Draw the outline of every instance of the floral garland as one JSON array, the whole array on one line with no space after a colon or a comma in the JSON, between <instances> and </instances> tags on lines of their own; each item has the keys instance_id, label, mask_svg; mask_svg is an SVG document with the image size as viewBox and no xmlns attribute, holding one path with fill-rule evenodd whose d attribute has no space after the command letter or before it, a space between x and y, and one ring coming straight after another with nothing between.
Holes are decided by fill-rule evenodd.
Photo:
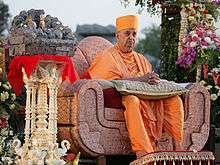
<instances>
[{"instance_id":1,"label":"floral garland","mask_svg":"<svg viewBox=\"0 0 220 165\"><path fill-rule=\"evenodd\" d=\"M210 98L212 102L217 101L220 97L220 65L216 66L218 67L212 69L209 73L209 75L211 78L211 79L208 77L207 76L204 80L200 81L200 84L204 86L208 89L210 93ZM219 60L220 62L220 58L219 56Z\"/></svg>"},{"instance_id":2,"label":"floral garland","mask_svg":"<svg viewBox=\"0 0 220 165\"><path fill-rule=\"evenodd\" d=\"M16 136L15 132L13 128L14 127L13 116L15 109L17 109L18 105L15 100L16 100L16 96L12 89L12 88L8 81L7 81L5 76L2 70L2 68L0 68L0 164L14 164L15 162L15 154L12 148L12 143L14 139Z\"/></svg>"},{"instance_id":3,"label":"floral garland","mask_svg":"<svg viewBox=\"0 0 220 165\"><path fill-rule=\"evenodd\" d=\"M213 85L215 86L208 84L207 83L205 80L201 80L203 81L200 81L200 84L204 86L209 90L211 95L210 96L211 101L216 101L220 96L220 86L218 85Z\"/></svg>"}]
</instances>

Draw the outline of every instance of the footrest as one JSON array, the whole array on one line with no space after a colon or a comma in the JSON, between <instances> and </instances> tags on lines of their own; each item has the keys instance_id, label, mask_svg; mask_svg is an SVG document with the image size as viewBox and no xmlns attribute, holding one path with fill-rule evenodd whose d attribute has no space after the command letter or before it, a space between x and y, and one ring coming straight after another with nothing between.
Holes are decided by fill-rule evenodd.
<instances>
[{"instance_id":1,"label":"footrest","mask_svg":"<svg viewBox=\"0 0 220 165\"><path fill-rule=\"evenodd\" d=\"M159 151L157 152L151 153L144 156L130 163L130 165L186 165L194 165L192 164L199 165L210 165L214 164L214 158L215 160L213 153L208 151L202 151L198 152L190 151Z\"/></svg>"}]
</instances>

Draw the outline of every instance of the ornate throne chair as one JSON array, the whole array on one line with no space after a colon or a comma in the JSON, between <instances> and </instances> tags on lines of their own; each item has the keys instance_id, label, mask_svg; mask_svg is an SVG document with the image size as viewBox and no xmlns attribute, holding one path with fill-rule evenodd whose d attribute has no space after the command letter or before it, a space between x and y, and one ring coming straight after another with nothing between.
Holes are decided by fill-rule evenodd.
<instances>
[{"instance_id":1,"label":"ornate throne chair","mask_svg":"<svg viewBox=\"0 0 220 165\"><path fill-rule=\"evenodd\" d=\"M130 142L123 114L123 109L119 108L109 108L105 107L105 101L102 87L94 80L79 80L72 86L65 82L61 86L58 96L58 123L59 131L58 136L59 140L68 139L71 143L71 151L76 152L80 151L86 155L96 157L100 155L126 155L131 153L131 149ZM198 84L188 84L187 87L189 90L185 95L181 96L184 103L185 116L184 131L184 150L196 150L200 151L204 146L208 138L209 133L210 99L208 91L203 87ZM82 76L84 72L89 66L94 58L96 53L112 45L112 44L103 38L93 36L95 37L88 37L80 41L75 51L75 55L73 58L74 63L79 75ZM158 150L175 150L175 146L171 137L166 134L165 133L158 143Z\"/></svg>"}]
</instances>

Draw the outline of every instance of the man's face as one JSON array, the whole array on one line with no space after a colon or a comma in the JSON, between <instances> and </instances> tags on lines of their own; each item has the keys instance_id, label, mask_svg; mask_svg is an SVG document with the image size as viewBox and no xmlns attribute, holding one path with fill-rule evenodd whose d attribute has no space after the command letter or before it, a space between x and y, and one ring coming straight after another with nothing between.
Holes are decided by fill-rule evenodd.
<instances>
[{"instance_id":1,"label":"man's face","mask_svg":"<svg viewBox=\"0 0 220 165\"><path fill-rule=\"evenodd\" d=\"M137 36L136 30L132 28L127 29L123 30L122 30L116 33L117 44L118 44L122 52L126 53L130 52L134 49L136 38L136 34Z\"/></svg>"}]
</instances>

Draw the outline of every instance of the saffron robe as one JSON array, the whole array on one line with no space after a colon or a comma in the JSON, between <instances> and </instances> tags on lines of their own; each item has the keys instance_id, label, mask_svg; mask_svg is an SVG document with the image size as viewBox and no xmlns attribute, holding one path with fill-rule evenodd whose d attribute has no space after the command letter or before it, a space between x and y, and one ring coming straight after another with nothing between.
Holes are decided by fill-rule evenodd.
<instances>
[{"instance_id":1,"label":"saffron robe","mask_svg":"<svg viewBox=\"0 0 220 165\"><path fill-rule=\"evenodd\" d=\"M156 100L142 100L137 97L133 95L127 95L122 97L122 102L125 108L124 115L132 146L132 150L136 152L139 151L144 151L148 153L156 151L156 142L161 138L162 134L162 130L166 132L176 140L176 141L181 142L183 138L183 124L184 120L183 109L183 105L181 99L177 96L171 97L166 99ZM93 62L91 66L87 71L92 79L103 79L108 80L119 79L123 79L142 76L152 71L151 65L147 59L142 55L133 51L130 53L122 53L117 45L112 47L105 50L97 55Z\"/></svg>"}]
</instances>

